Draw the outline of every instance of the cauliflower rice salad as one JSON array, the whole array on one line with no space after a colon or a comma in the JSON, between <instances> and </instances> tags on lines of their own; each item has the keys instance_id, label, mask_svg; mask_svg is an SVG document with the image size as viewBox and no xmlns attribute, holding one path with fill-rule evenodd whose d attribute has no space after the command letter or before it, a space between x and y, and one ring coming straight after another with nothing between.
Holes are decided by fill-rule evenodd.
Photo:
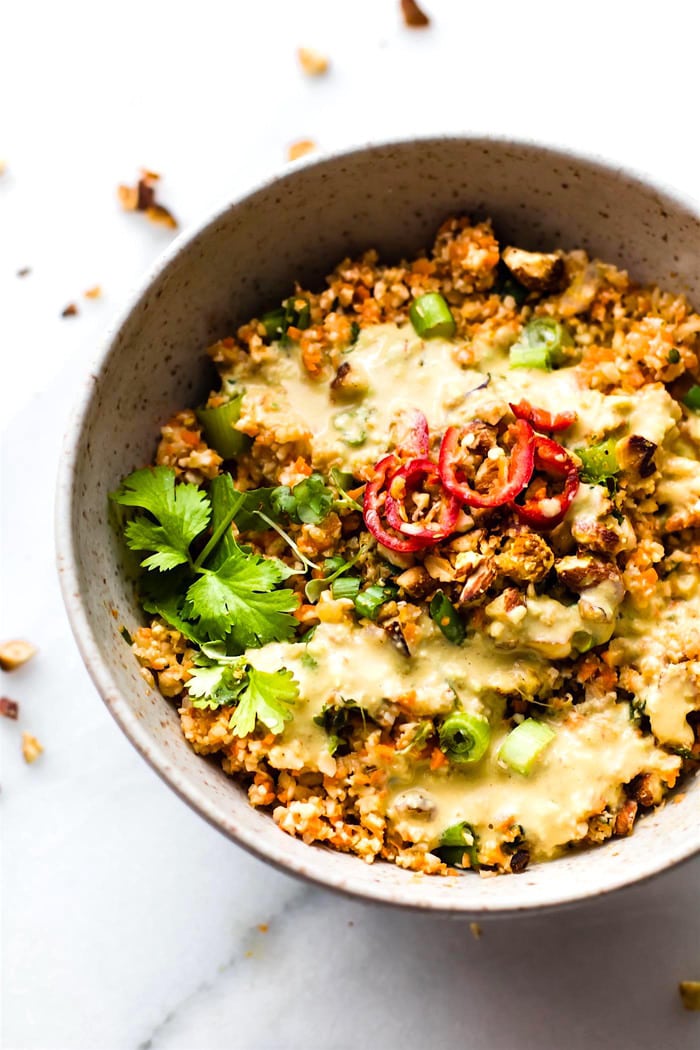
<instances>
[{"instance_id":1,"label":"cauliflower rice salad","mask_svg":"<svg viewBox=\"0 0 700 1050\"><path fill-rule=\"evenodd\" d=\"M224 770L245 784L251 804L266 808L283 832L421 872L515 872L574 847L630 834L642 809L659 805L682 774L697 769L700 747L700 318L682 297L633 284L626 273L577 251L542 254L499 245L490 223L453 217L440 227L432 250L396 267L380 264L374 251L339 265L320 294L303 289L208 349L222 382L202 408L181 411L163 426L155 464L130 474L112 496L128 547L140 553L139 597L149 621L129 638L146 680L177 703L184 735L198 753L219 756Z\"/></svg>"}]
</instances>

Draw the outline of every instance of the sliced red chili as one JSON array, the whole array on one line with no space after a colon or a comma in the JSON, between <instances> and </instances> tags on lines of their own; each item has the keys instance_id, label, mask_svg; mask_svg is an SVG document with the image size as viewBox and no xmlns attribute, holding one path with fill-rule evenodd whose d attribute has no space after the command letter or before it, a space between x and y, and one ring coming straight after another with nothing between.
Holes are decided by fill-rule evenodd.
<instances>
[{"instance_id":1,"label":"sliced red chili","mask_svg":"<svg viewBox=\"0 0 700 1050\"><path fill-rule=\"evenodd\" d=\"M414 408L404 411L398 424L397 454L408 457L423 457L428 456L430 443L428 422L424 412Z\"/></svg>"},{"instance_id":2,"label":"sliced red chili","mask_svg":"<svg viewBox=\"0 0 700 1050\"><path fill-rule=\"evenodd\" d=\"M444 489L441 482L437 464L428 458L420 457L408 461L396 470L390 477L385 506L385 512L387 520L391 526L403 534L434 543L449 536L454 530L460 511L460 500ZM406 506L406 500L422 483L437 483L439 490L438 494L439 508L437 518L421 522L410 520Z\"/></svg>"},{"instance_id":3,"label":"sliced red chili","mask_svg":"<svg viewBox=\"0 0 700 1050\"><path fill-rule=\"evenodd\" d=\"M542 530L552 529L561 523L579 488L579 471L575 461L568 451L555 441L540 435L535 436L535 469L557 479L563 479L563 490L555 495L547 495L526 499L523 504L512 503L513 509L521 519L534 528Z\"/></svg>"},{"instance_id":4,"label":"sliced red chili","mask_svg":"<svg viewBox=\"0 0 700 1050\"><path fill-rule=\"evenodd\" d=\"M400 466L401 462L397 456L390 454L376 464L374 478L366 485L363 506L364 519L368 529L382 545L394 551L408 553L420 550L434 542L434 538L407 537L385 525L382 520L382 514L387 495L386 487L393 474Z\"/></svg>"},{"instance_id":5,"label":"sliced red chili","mask_svg":"<svg viewBox=\"0 0 700 1050\"><path fill-rule=\"evenodd\" d=\"M471 506L484 508L504 505L515 499L530 481L534 467L534 451L535 433L526 420L517 420L510 430L515 441L509 454L506 478L486 493L476 491L461 477L460 456L461 450L460 443L465 430L459 427L449 427L442 440L439 457L439 473L445 488L463 502Z\"/></svg>"},{"instance_id":6,"label":"sliced red chili","mask_svg":"<svg viewBox=\"0 0 700 1050\"><path fill-rule=\"evenodd\" d=\"M524 420L531 424L534 429L552 432L560 432L571 426L577 420L577 414L572 411L567 411L553 415L546 410L534 406L524 398L517 404L510 404L511 410L516 418Z\"/></svg>"}]
</instances>

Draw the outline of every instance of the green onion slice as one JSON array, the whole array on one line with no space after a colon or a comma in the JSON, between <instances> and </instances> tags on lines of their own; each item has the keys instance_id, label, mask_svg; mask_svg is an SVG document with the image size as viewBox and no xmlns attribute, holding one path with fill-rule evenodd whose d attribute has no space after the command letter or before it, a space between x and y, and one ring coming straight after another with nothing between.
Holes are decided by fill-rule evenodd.
<instances>
[{"instance_id":1,"label":"green onion slice","mask_svg":"<svg viewBox=\"0 0 700 1050\"><path fill-rule=\"evenodd\" d=\"M690 409L696 411L700 410L700 385L694 385L693 384L682 399L683 403Z\"/></svg>"},{"instance_id":2,"label":"green onion slice","mask_svg":"<svg viewBox=\"0 0 700 1050\"><path fill-rule=\"evenodd\" d=\"M432 292L425 294L414 300L409 312L410 320L417 334L422 338L432 338L437 337L450 338L455 334L456 326L453 316L447 303L443 296L438 293Z\"/></svg>"},{"instance_id":3,"label":"green onion slice","mask_svg":"<svg viewBox=\"0 0 700 1050\"><path fill-rule=\"evenodd\" d=\"M243 452L250 446L251 440L248 436L232 428L240 417L243 392L224 404L213 408L201 408L196 410L196 415L204 431L207 444L226 460L233 458Z\"/></svg>"},{"instance_id":4,"label":"green onion slice","mask_svg":"<svg viewBox=\"0 0 700 1050\"><path fill-rule=\"evenodd\" d=\"M472 825L464 820L447 828L442 834L439 846L434 852L439 856L442 861L452 867L470 867L474 869L478 868L477 853L478 837ZM465 866L464 859L466 853L469 858L469 864Z\"/></svg>"},{"instance_id":5,"label":"green onion slice","mask_svg":"<svg viewBox=\"0 0 700 1050\"><path fill-rule=\"evenodd\" d=\"M440 589L431 600L429 609L431 617L448 640L459 646L465 639L465 627L456 609Z\"/></svg>"},{"instance_id":6,"label":"green onion slice","mask_svg":"<svg viewBox=\"0 0 700 1050\"><path fill-rule=\"evenodd\" d=\"M506 738L498 753L498 759L511 769L525 776L530 775L535 764L542 753L555 737L555 732L547 725L529 717L515 727Z\"/></svg>"},{"instance_id":7,"label":"green onion slice","mask_svg":"<svg viewBox=\"0 0 700 1050\"><path fill-rule=\"evenodd\" d=\"M331 592L334 599L346 598L355 599L359 592L361 582L359 577L349 576L341 576L334 580L331 586Z\"/></svg>"},{"instance_id":8,"label":"green onion slice","mask_svg":"<svg viewBox=\"0 0 700 1050\"><path fill-rule=\"evenodd\" d=\"M357 595L354 600L355 608L358 615L372 620L376 619L380 607L392 597L392 593L389 589L379 585L372 585Z\"/></svg>"},{"instance_id":9,"label":"green onion slice","mask_svg":"<svg viewBox=\"0 0 700 1050\"><path fill-rule=\"evenodd\" d=\"M612 438L588 448L575 449L576 454L582 461L581 480L590 484L597 484L618 474L620 469L616 454L616 448L617 442Z\"/></svg>"},{"instance_id":10,"label":"green onion slice","mask_svg":"<svg viewBox=\"0 0 700 1050\"><path fill-rule=\"evenodd\" d=\"M564 325L552 318L546 317L537 317L525 325L518 339L510 348L510 366L534 368L549 370L564 363L563 348L573 346L572 337Z\"/></svg>"},{"instance_id":11,"label":"green onion slice","mask_svg":"<svg viewBox=\"0 0 700 1050\"><path fill-rule=\"evenodd\" d=\"M462 711L456 711L445 719L439 729L439 744L441 749L454 764L475 763L482 759L488 749L491 733L489 722L485 718Z\"/></svg>"}]
</instances>

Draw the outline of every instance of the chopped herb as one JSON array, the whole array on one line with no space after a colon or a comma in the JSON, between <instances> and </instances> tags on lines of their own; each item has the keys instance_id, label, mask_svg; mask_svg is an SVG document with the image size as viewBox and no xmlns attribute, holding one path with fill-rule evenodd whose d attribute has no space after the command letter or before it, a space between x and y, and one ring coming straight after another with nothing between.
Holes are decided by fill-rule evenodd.
<instances>
[{"instance_id":1,"label":"chopped herb","mask_svg":"<svg viewBox=\"0 0 700 1050\"><path fill-rule=\"evenodd\" d=\"M449 715L442 723L439 729L439 740L441 749L454 764L468 764L480 761L484 756L488 748L491 736L490 724L486 718L459 710Z\"/></svg>"},{"instance_id":2,"label":"chopped herb","mask_svg":"<svg viewBox=\"0 0 700 1050\"><path fill-rule=\"evenodd\" d=\"M700 410L700 385L692 385L685 395L682 400L685 405L690 409L696 411Z\"/></svg>"},{"instance_id":3,"label":"chopped herb","mask_svg":"<svg viewBox=\"0 0 700 1050\"><path fill-rule=\"evenodd\" d=\"M131 635L127 628L124 625L119 632L121 636L128 646L132 646L133 640Z\"/></svg>"},{"instance_id":4,"label":"chopped herb","mask_svg":"<svg viewBox=\"0 0 700 1050\"><path fill-rule=\"evenodd\" d=\"M531 718L527 718L513 729L506 738L498 753L498 759L511 769L525 776L529 776L542 752L551 744L556 734L548 725Z\"/></svg>"},{"instance_id":5,"label":"chopped herb","mask_svg":"<svg viewBox=\"0 0 700 1050\"><path fill-rule=\"evenodd\" d=\"M429 292L415 299L410 307L409 316L414 329L419 337L427 339L437 337L450 338L454 335L456 328L455 320L446 301L442 295L436 292Z\"/></svg>"},{"instance_id":6,"label":"chopped herb","mask_svg":"<svg viewBox=\"0 0 700 1050\"><path fill-rule=\"evenodd\" d=\"M359 591L361 581L359 577L353 576L341 576L334 580L331 586L331 591L333 599L339 599L344 598L355 599Z\"/></svg>"},{"instance_id":7,"label":"chopped herb","mask_svg":"<svg viewBox=\"0 0 700 1050\"><path fill-rule=\"evenodd\" d=\"M448 640L459 646L465 639L465 627L456 609L440 589L431 600L429 609L431 617Z\"/></svg>"},{"instance_id":8,"label":"chopped herb","mask_svg":"<svg viewBox=\"0 0 700 1050\"><path fill-rule=\"evenodd\" d=\"M671 348L668 353L668 362L672 364L676 364L680 362L681 358L680 352L675 348Z\"/></svg>"},{"instance_id":9,"label":"chopped herb","mask_svg":"<svg viewBox=\"0 0 700 1050\"><path fill-rule=\"evenodd\" d=\"M365 711L352 699L347 700L342 699L340 704L333 705L325 704L320 713L313 718L314 723L324 729L329 737L328 748L331 755L336 754L342 745L343 753L347 753L349 747L346 736L352 727L352 716L355 712L360 714L364 723L366 716Z\"/></svg>"},{"instance_id":10,"label":"chopped herb","mask_svg":"<svg viewBox=\"0 0 700 1050\"><path fill-rule=\"evenodd\" d=\"M361 447L367 439L367 431L366 427L368 414L366 409L359 407L338 412L332 419L334 428L339 432L344 443L351 447Z\"/></svg>"},{"instance_id":11,"label":"chopped herb","mask_svg":"<svg viewBox=\"0 0 700 1050\"><path fill-rule=\"evenodd\" d=\"M309 602L317 602L322 592L332 585L334 581L354 565L364 552L362 547L352 558L346 561L337 557L326 559L325 566L326 575L320 578L314 578L305 585L305 596ZM327 572L330 564L331 571Z\"/></svg>"}]
</instances>

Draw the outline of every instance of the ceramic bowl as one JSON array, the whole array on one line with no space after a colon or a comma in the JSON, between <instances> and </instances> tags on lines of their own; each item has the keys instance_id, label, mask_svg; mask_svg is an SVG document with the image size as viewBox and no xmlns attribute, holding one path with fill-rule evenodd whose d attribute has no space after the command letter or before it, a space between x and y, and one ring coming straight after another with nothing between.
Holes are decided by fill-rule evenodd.
<instances>
[{"instance_id":1,"label":"ceramic bowl","mask_svg":"<svg viewBox=\"0 0 700 1050\"><path fill-rule=\"evenodd\" d=\"M383 862L370 866L355 857L304 844L281 832L268 815L250 807L245 792L212 762L196 756L182 736L175 706L145 684L136 662L119 633L121 623L133 631L141 620L120 541L108 521L108 494L126 473L152 460L160 424L177 409L195 404L209 388L211 374L203 348L288 293L295 278L313 287L344 257L374 245L390 261L430 244L440 220L453 213L492 217L502 240L531 248L578 247L629 269L635 278L685 292L700 303L700 216L693 204L641 177L594 159L505 140L444 137L369 146L297 164L220 209L199 227L178 238L130 302L115 332L106 342L68 436L58 502L58 552L66 606L83 658L108 708L136 748L182 798L233 841L287 872L373 901L456 914L509 913L571 903L639 881L670 867L700 849L699 778L682 800L641 819L632 837L532 867L521 875L486 879L469 875L445 878L420 877Z\"/></svg>"}]
</instances>

